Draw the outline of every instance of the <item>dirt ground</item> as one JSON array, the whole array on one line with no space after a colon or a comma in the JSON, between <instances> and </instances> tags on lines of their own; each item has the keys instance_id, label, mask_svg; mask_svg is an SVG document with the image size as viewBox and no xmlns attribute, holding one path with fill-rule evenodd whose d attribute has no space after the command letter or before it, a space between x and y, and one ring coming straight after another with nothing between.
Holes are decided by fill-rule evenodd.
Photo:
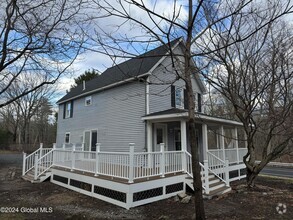
<instances>
[{"instance_id":1,"label":"dirt ground","mask_svg":"<svg viewBox=\"0 0 293 220\"><path fill-rule=\"evenodd\" d=\"M84 219L188 219L192 219L194 203L194 198L190 204L184 204L177 202L172 198L147 205L127 210L99 200L66 189L53 184L48 181L40 184L32 184L21 179L21 169L20 165L0 164L0 219ZM288 180L264 177L259 177L257 180L258 187L253 190L247 190L243 181L237 181L232 184L232 192L223 196L209 200L205 200L205 206L207 219L285 219L293 219L293 180ZM278 214L276 207L279 203L286 204L286 212L283 214Z\"/></svg>"}]
</instances>

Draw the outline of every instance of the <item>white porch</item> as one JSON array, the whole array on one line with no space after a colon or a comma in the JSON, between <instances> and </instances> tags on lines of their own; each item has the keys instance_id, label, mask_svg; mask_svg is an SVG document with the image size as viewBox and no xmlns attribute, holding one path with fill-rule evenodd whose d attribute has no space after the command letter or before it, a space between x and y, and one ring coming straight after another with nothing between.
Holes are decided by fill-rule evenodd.
<instances>
[{"instance_id":1,"label":"white porch","mask_svg":"<svg viewBox=\"0 0 293 220\"><path fill-rule=\"evenodd\" d=\"M51 182L87 195L92 196L128 209L136 206L145 204L167 198L175 195L180 192L185 192L187 185L193 190L193 179L191 161L191 156L186 150L174 151L165 151L165 144L160 143L160 151L156 152L134 152L135 144L129 144L129 152L104 152L100 151L101 144L97 143L96 147L97 151L94 152L76 148L74 143L72 148L56 148L55 143L52 149L41 148L29 155L24 154L23 161L23 174L24 178L34 182L43 181L46 177L50 176ZM229 185L231 181L245 177L239 171L244 168L243 164L232 166L210 153L208 159L201 163L200 162L203 185L203 192L205 196L209 197L217 194L226 192L230 190ZM229 172L237 169L239 174L236 178L230 176Z\"/></svg>"},{"instance_id":2,"label":"white porch","mask_svg":"<svg viewBox=\"0 0 293 220\"><path fill-rule=\"evenodd\" d=\"M225 162L227 159L229 165L234 165L243 163L243 156L247 153L246 138L242 129L242 124L238 122L234 121L210 116L202 114L196 114L197 121L196 124L196 133L197 143L199 147L199 152L201 161L208 160L210 159L211 155ZM179 150L191 152L188 135L187 112L185 111L180 111L176 113L153 114L141 118L146 121L147 127L147 152L159 151L160 149L159 144L164 143L165 147L165 151L174 151Z\"/></svg>"}]
</instances>

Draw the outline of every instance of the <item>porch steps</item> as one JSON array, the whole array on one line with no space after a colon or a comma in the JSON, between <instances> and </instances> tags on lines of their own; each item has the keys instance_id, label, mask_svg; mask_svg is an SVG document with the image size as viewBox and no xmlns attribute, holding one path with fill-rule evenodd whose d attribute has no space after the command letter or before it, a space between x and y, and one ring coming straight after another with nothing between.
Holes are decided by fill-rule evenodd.
<instances>
[{"instance_id":1,"label":"porch steps","mask_svg":"<svg viewBox=\"0 0 293 220\"><path fill-rule=\"evenodd\" d=\"M23 179L32 183L39 183L43 182L51 176L51 171L49 170L40 176L39 176L37 180L34 180L34 169L32 169L23 176L22 175L22 179Z\"/></svg>"},{"instance_id":2,"label":"porch steps","mask_svg":"<svg viewBox=\"0 0 293 220\"><path fill-rule=\"evenodd\" d=\"M210 190L208 194L203 190L203 197L208 199L212 199L214 197L228 192L231 191L231 188L227 186L226 185L223 181L218 178L213 174L209 173L209 177L208 175L209 181L209 190ZM186 177L185 182L192 190L194 189L193 186L193 178L189 177ZM205 177L204 178L203 174L201 179L204 185L205 179L204 181Z\"/></svg>"}]
</instances>

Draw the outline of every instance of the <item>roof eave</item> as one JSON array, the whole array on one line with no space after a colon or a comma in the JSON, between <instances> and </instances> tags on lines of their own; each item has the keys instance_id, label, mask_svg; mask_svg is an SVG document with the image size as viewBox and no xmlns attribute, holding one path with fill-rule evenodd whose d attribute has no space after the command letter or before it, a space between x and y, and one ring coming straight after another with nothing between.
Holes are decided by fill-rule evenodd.
<instances>
[{"instance_id":1,"label":"roof eave","mask_svg":"<svg viewBox=\"0 0 293 220\"><path fill-rule=\"evenodd\" d=\"M125 80L110 84L106 86L93 90L89 91L73 97L60 101L59 101L55 104L62 104L69 101L88 95L98 92L102 90L108 89L116 86L121 85L128 82L135 80L142 77L147 76L151 74L149 70L147 73L142 74L135 77L133 77L126 79Z\"/></svg>"},{"instance_id":2,"label":"roof eave","mask_svg":"<svg viewBox=\"0 0 293 220\"><path fill-rule=\"evenodd\" d=\"M243 127L243 124L240 122L226 119L222 118L219 118L211 116L201 114L197 114L195 115L196 119L201 120L200 122L204 122L217 123L225 125L241 127ZM161 115L144 116L140 119L147 121L148 120L153 121L157 121L171 119L187 118L188 116L188 112L183 112L185 113L172 113Z\"/></svg>"}]
</instances>

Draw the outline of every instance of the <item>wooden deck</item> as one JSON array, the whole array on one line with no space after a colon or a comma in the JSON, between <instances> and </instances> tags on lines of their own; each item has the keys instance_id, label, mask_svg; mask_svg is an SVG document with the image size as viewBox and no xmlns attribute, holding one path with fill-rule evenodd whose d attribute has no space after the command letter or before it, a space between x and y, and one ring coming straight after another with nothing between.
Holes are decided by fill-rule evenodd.
<instances>
[{"instance_id":1,"label":"wooden deck","mask_svg":"<svg viewBox=\"0 0 293 220\"><path fill-rule=\"evenodd\" d=\"M78 170L75 169L71 171L71 169L62 167L60 166L53 166L52 168L59 170L65 171L69 172L83 175L100 179L111 181L119 183L128 184L132 184L144 182L151 181L159 179L171 177L185 174L183 171L181 172L166 173L163 178L161 175L157 175L149 177L140 178L138 179L134 179L133 183L129 183L127 179L125 179L117 177L109 176L101 174L97 175L91 172L82 171ZM150 170L150 168L145 168L139 167L141 168L136 167L135 170L135 172L147 172L144 170ZM117 172L119 172L120 168L119 166L116 166Z\"/></svg>"}]
</instances>

